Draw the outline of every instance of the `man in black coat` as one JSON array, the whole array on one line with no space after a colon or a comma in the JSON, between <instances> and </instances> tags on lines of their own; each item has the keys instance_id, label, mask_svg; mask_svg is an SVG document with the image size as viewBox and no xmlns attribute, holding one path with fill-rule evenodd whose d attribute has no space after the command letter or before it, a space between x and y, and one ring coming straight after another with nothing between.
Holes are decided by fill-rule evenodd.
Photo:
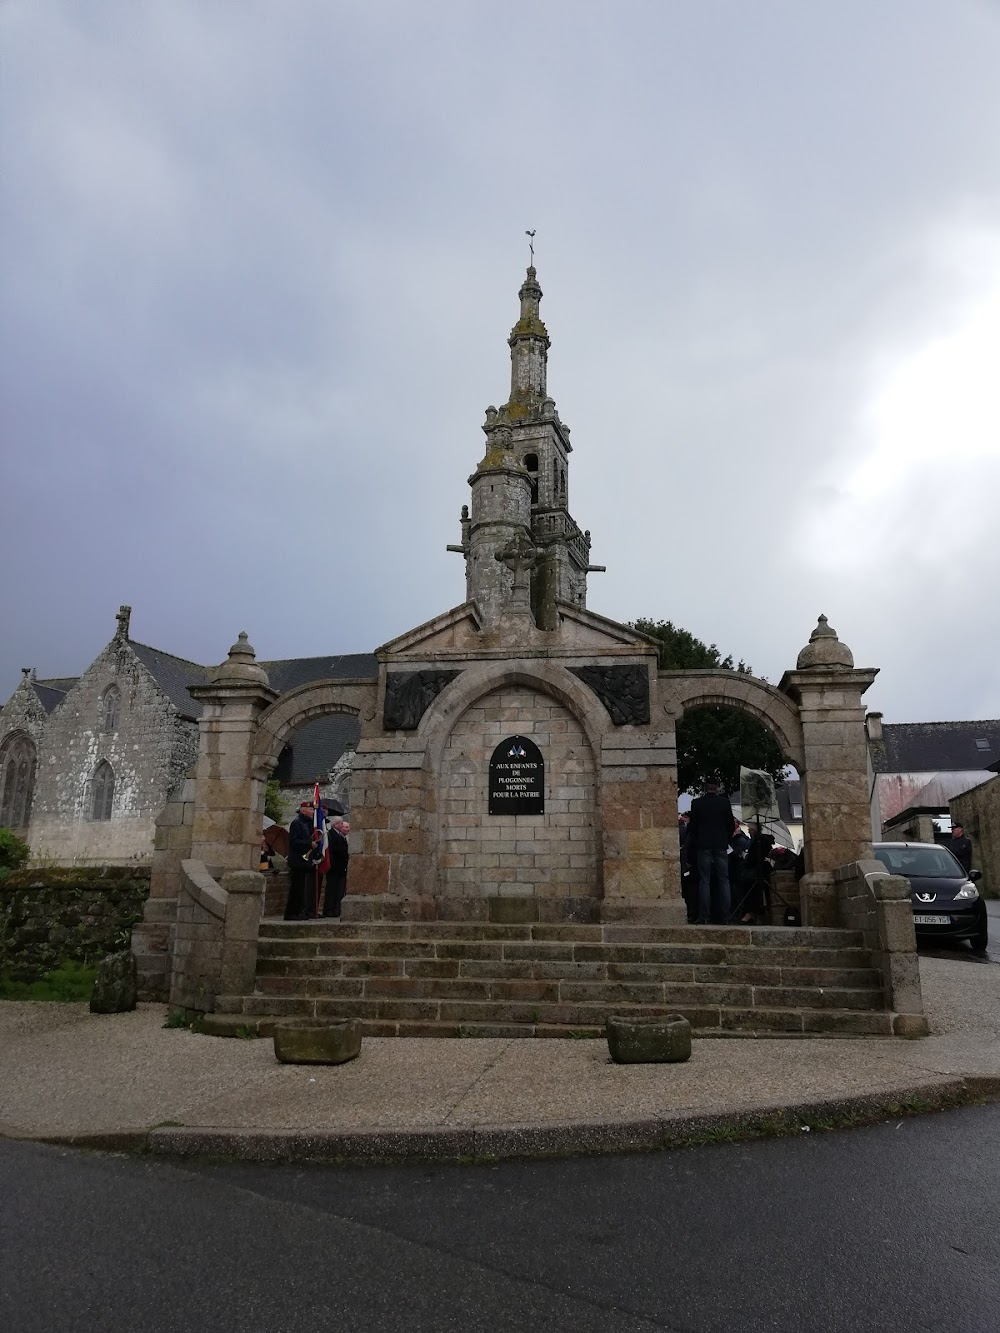
<instances>
[{"instance_id":1,"label":"man in black coat","mask_svg":"<svg viewBox=\"0 0 1000 1333\"><path fill-rule=\"evenodd\" d=\"M346 883L349 861L349 852L347 834L350 828L349 824L341 818L333 818L328 827L328 834L330 865L326 878L326 892L324 901L323 916L329 918L339 918L341 914L341 905L346 892Z\"/></svg>"},{"instance_id":2,"label":"man in black coat","mask_svg":"<svg viewBox=\"0 0 1000 1333\"><path fill-rule=\"evenodd\" d=\"M306 920L315 915L315 900L314 887L315 867L312 859L312 851L315 839L314 816L315 807L311 801L303 801L289 827L289 839L288 866L290 882L289 894L284 916L284 920Z\"/></svg>"},{"instance_id":3,"label":"man in black coat","mask_svg":"<svg viewBox=\"0 0 1000 1333\"><path fill-rule=\"evenodd\" d=\"M737 826L728 797L721 790L717 780L707 780L705 793L692 802L685 848L689 862L698 874L698 893L697 924L726 924L730 914L730 894L727 859L729 843Z\"/></svg>"},{"instance_id":4,"label":"man in black coat","mask_svg":"<svg viewBox=\"0 0 1000 1333\"><path fill-rule=\"evenodd\" d=\"M972 844L970 839L965 835L964 828L961 824L953 824L951 838L947 844L948 848L959 862L967 876L972 868Z\"/></svg>"}]
</instances>

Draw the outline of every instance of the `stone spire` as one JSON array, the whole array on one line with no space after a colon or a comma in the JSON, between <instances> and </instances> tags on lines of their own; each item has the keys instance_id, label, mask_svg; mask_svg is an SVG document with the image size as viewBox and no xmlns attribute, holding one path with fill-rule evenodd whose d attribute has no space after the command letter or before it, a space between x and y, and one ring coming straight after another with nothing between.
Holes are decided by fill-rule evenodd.
<instances>
[{"instance_id":1,"label":"stone spire","mask_svg":"<svg viewBox=\"0 0 1000 1333\"><path fill-rule=\"evenodd\" d=\"M590 534L579 529L569 512L569 455L572 450L569 427L562 422L547 388L547 354L551 342L539 312L542 292L533 262L519 290L520 314L508 338L511 355L510 398L499 408L488 406L483 430L487 438L485 456L469 480L472 505L461 513L461 543L447 548L465 555L468 599L478 603L485 629L497 626L515 601L521 609L524 586L529 586L530 610L539 629L553 631L559 628L559 602L585 608L587 574L603 568L590 563ZM517 576L498 554L513 542L535 548L530 566L519 560Z\"/></svg>"},{"instance_id":2,"label":"stone spire","mask_svg":"<svg viewBox=\"0 0 1000 1333\"><path fill-rule=\"evenodd\" d=\"M809 642L799 653L796 666L799 671L817 668L852 669L854 665L853 655L848 646L839 640L837 633L829 623L827 617L821 613L816 627L811 633Z\"/></svg>"},{"instance_id":3,"label":"stone spire","mask_svg":"<svg viewBox=\"0 0 1000 1333\"><path fill-rule=\"evenodd\" d=\"M511 351L511 384L508 416L514 421L533 406L540 407L547 395L547 352L551 342L539 312L542 290L538 284L536 270L533 265L528 267L526 277L519 291L520 317L511 332L508 341Z\"/></svg>"}]
</instances>

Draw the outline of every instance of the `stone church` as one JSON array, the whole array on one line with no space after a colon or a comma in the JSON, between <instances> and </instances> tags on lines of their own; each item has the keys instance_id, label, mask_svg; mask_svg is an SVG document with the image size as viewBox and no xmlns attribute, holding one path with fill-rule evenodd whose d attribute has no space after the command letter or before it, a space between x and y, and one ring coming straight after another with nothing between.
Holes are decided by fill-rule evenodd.
<instances>
[{"instance_id":1,"label":"stone church","mask_svg":"<svg viewBox=\"0 0 1000 1333\"><path fill-rule=\"evenodd\" d=\"M608 1005L688 1012L705 1031L883 1032L924 1030L906 883L888 880L872 857L864 696L877 671L860 667L823 616L778 686L729 671L661 672L655 642L587 606L592 540L570 512L570 435L547 388L549 336L540 314L541 290L533 265L519 289L520 313L510 335L510 391L503 405L485 410L485 447L471 476L455 550L465 563L465 601L378 648L369 671L330 658L328 671L289 677L288 664L258 662L244 632L223 662L186 686L197 712L197 759L157 813L151 893L134 941L147 995L209 1014L218 1030L287 1018L359 1015L370 1032L440 1035L598 1031ZM687 926L682 902L677 832L676 725L686 710L706 705L732 706L763 720L801 776L806 867L800 890L805 929ZM266 782L296 731L332 717L349 720L358 735L351 776L351 865L343 922L293 924L266 919L264 881L256 871ZM102 676L87 707L99 718Z\"/></svg>"}]
</instances>

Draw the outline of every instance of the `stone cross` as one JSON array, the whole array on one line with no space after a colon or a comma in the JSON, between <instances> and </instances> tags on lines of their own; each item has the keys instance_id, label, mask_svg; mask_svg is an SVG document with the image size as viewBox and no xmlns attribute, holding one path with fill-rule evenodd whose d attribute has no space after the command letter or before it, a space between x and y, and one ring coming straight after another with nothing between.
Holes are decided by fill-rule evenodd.
<instances>
[{"instance_id":1,"label":"stone cross","mask_svg":"<svg viewBox=\"0 0 1000 1333\"><path fill-rule=\"evenodd\" d=\"M539 561L539 551L526 533L520 533L511 539L507 544L496 551L494 558L511 570L513 577L513 587L510 602L510 614L517 615L521 614L530 616L530 572Z\"/></svg>"}]
</instances>

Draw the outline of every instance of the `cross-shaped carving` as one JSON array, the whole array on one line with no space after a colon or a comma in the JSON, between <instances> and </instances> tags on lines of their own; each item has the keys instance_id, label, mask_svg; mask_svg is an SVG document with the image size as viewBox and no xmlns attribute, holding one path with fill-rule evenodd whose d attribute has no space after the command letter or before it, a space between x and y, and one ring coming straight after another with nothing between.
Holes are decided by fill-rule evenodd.
<instances>
[{"instance_id":1,"label":"cross-shaped carving","mask_svg":"<svg viewBox=\"0 0 1000 1333\"><path fill-rule=\"evenodd\" d=\"M515 590L528 587L530 570L536 565L538 558L538 550L529 537L522 533L513 538L495 553L495 558L506 566L512 571Z\"/></svg>"}]
</instances>

